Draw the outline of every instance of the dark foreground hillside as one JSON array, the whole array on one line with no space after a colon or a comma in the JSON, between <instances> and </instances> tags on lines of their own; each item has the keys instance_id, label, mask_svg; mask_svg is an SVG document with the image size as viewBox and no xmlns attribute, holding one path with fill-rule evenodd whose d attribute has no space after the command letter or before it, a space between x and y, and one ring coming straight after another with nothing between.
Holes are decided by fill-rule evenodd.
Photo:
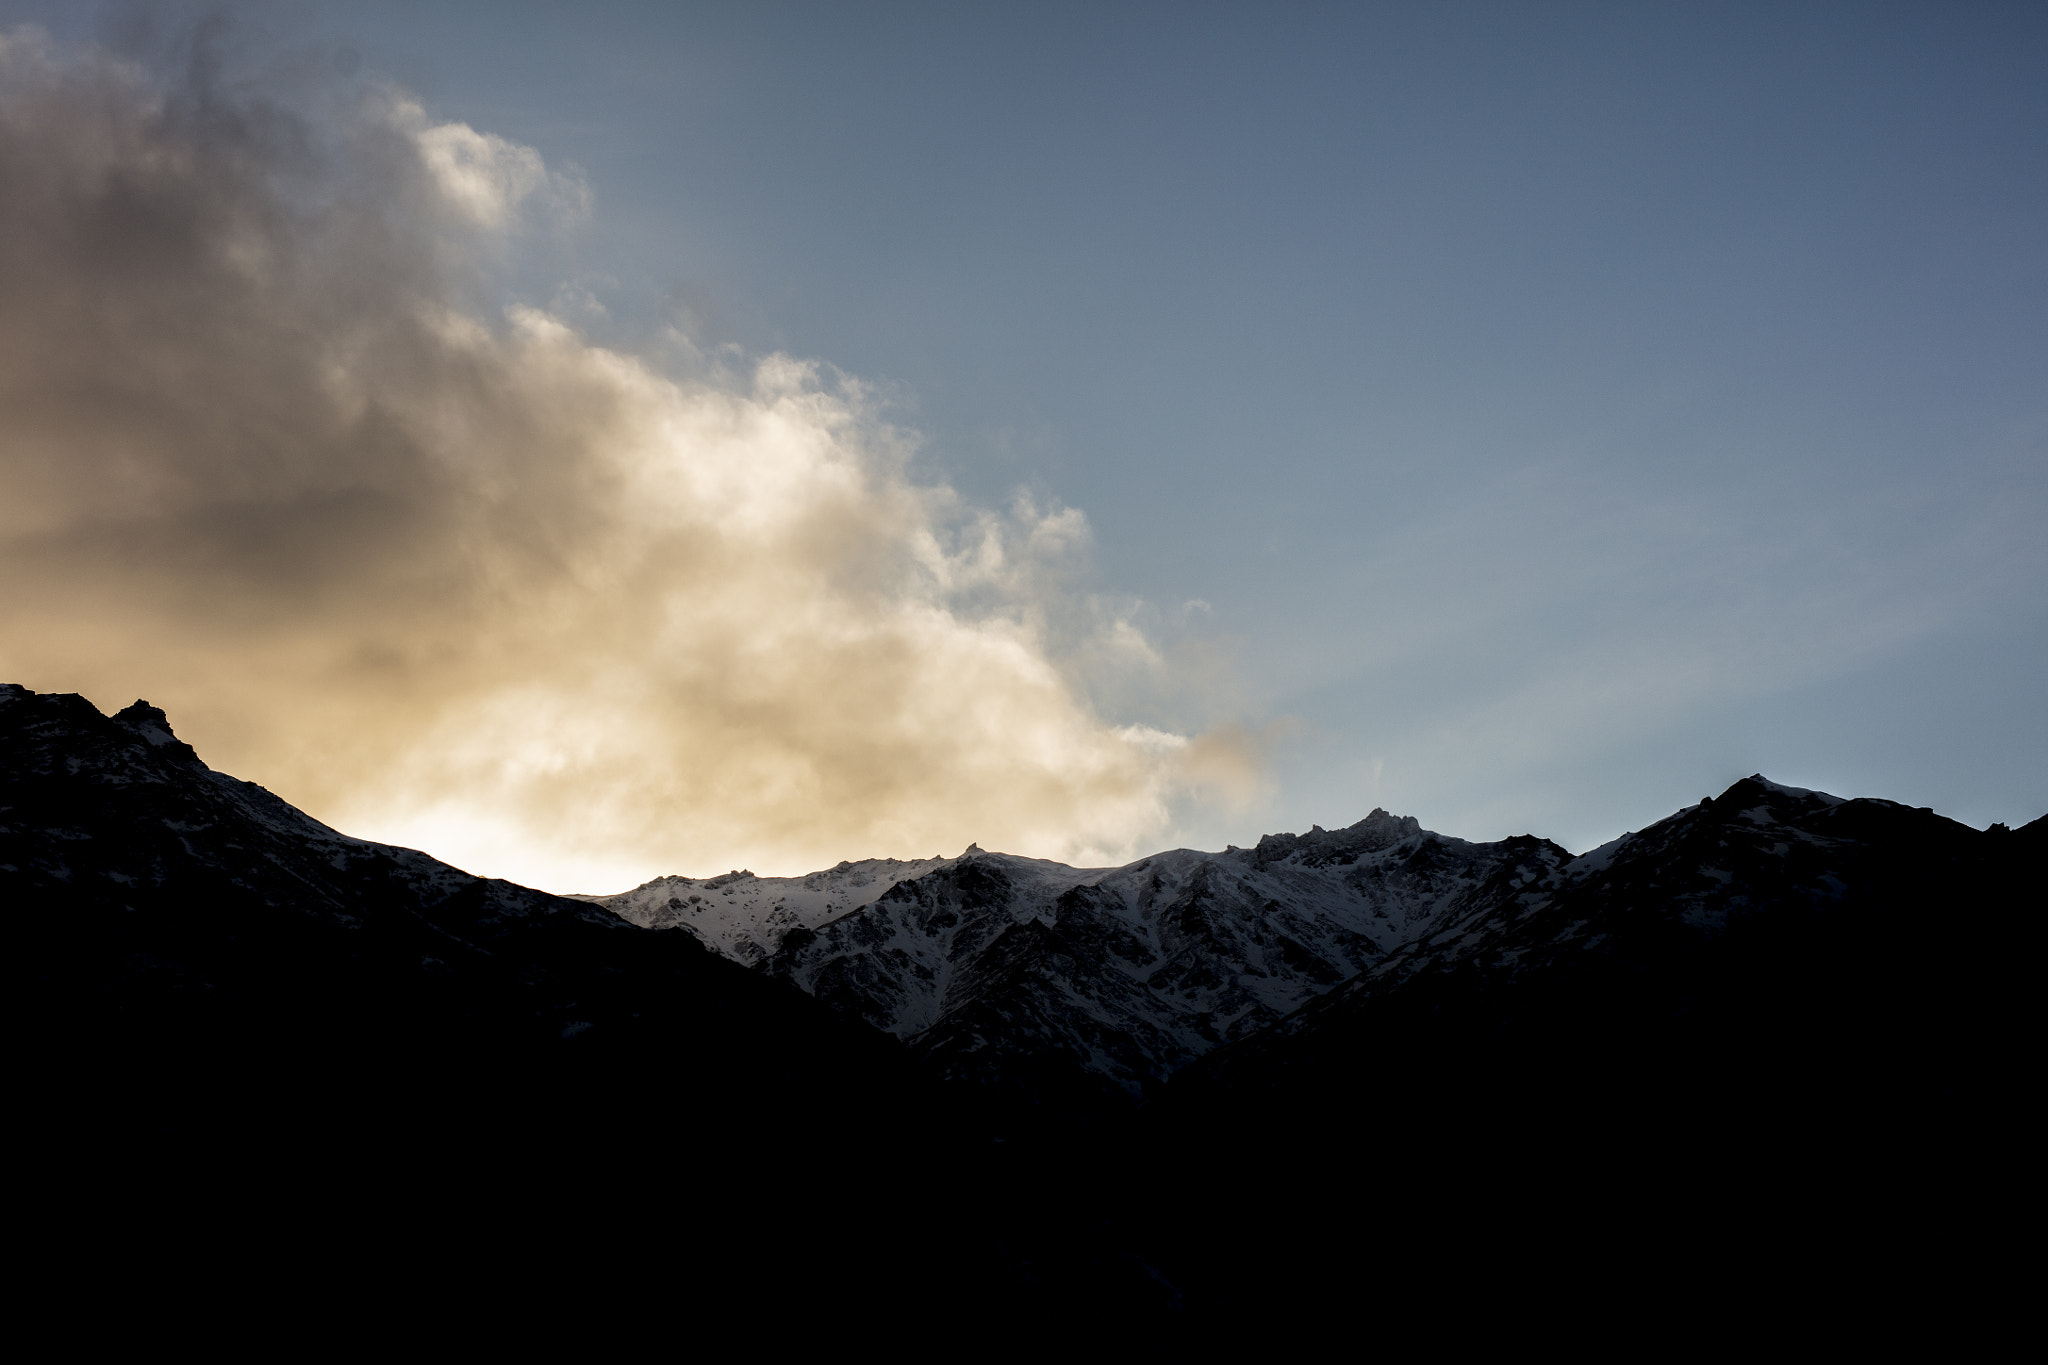
<instances>
[{"instance_id":1,"label":"dark foreground hillside","mask_svg":"<svg viewBox=\"0 0 2048 1365\"><path fill-rule=\"evenodd\" d=\"M421 854L340 836L256 787L210 771L144 703L107 718L81 697L0 690L0 899L12 937L8 982L18 1006L16 1092L30 1123L45 1270L71 1285L142 1274L137 1294L177 1284L178 1314L240 1316L247 1295L346 1296L371 1317L422 1296L446 1309L475 1300L496 1325L551 1322L587 1292L619 1297L627 1317L663 1303L804 1332L908 1282L941 1313L957 1302L996 1312L1043 1301L1055 1314L1147 1319L1162 1294L1132 1258L1058 1237L1050 1279L1034 1269L1034 1235L1003 1174L1008 1154L954 1122L932 1081L895 1040L837 1015L791 986L712 955L683 933L641 930L594 906L460 873Z\"/></svg>"},{"instance_id":2,"label":"dark foreground hillside","mask_svg":"<svg viewBox=\"0 0 2048 1365\"><path fill-rule=\"evenodd\" d=\"M1754 779L1557 870L1532 862L1520 895L1444 925L1281 1023L1181 1071L1139 1125L1138 1145L1172 1146L1189 1133L1272 1178L1266 1200L1200 1216L1167 1202L1147 1214L1191 1292L1244 1317L1279 1299L1351 1303L1394 1245L1454 1276L1488 1265L1503 1277L1486 1310L1553 1317L1590 1292L1610 1328L1647 1303L1698 1333L1758 1329L1765 1312L1830 1316L1837 1341L1941 1317L1941 1336L1967 1336L1995 1318L2011 1268L1993 1248L2020 1195L2014 1140L2032 1080L2033 987L2016 952L2031 941L2048 855L2048 820L1985 832L1887 801L1842 800ZM1375 1249L1344 1254L1328 1232L1341 1225Z\"/></svg>"},{"instance_id":3,"label":"dark foreground hillside","mask_svg":"<svg viewBox=\"0 0 2048 1365\"><path fill-rule=\"evenodd\" d=\"M1002 1123L939 1083L904 1046L777 978L711 954L684 931L635 927L599 907L469 876L416 852L352 840L202 763L144 703L108 718L82 699L0 687L0 893L13 943L18 1105L31 1135L24 1206L42 1273L67 1286L128 1284L112 1311L217 1334L248 1322L251 1297L344 1332L424 1311L475 1336L571 1330L576 1345L621 1345L649 1324L701 1349L712 1323L762 1344L817 1338L846 1349L1008 1356L1057 1349L1184 1359L1494 1334L1619 1341L1650 1320L1657 1345L1753 1331L1773 1313L1834 1329L1947 1312L1958 1335L2005 1282L1983 1251L2020 1194L2002 1154L2030 1080L2031 987L2022 980L2048 825L1983 832L1889 802L1840 800L1756 780L1577 859L1540 840L1509 840L1418 935L1313 1002L1177 1071L1132 1119ZM1889 1290L1909 1263L1917 1279L1910 1309Z\"/></svg>"}]
</instances>

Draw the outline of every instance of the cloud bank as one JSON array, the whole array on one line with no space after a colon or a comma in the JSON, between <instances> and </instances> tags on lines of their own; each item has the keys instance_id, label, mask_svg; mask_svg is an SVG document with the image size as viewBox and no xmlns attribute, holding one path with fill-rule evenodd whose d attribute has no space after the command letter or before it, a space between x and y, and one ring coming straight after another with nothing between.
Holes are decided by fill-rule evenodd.
<instances>
[{"instance_id":1,"label":"cloud bank","mask_svg":"<svg viewBox=\"0 0 2048 1365\"><path fill-rule=\"evenodd\" d=\"M0 674L42 690L83 690L105 706L148 695L221 767L264 783L349 831L416 845L470 868L562 889L612 890L659 872L796 871L846 857L948 853L971 841L1075 861L1124 857L1168 829L1171 803L1192 784L1249 781L1242 744L1111 722L1089 705L1081 669L1155 670L1158 658L1126 621L1089 622L1069 584L1088 529L1071 509L979 511L908 472L913 438L884 422L864 388L795 359L711 353L683 366L596 344L555 314L500 304L502 269L522 234L581 211L588 196L530 149L428 115L401 93L375 89L320 117L198 74L170 86L102 53L64 51L27 29L0 40Z\"/></svg>"}]
</instances>

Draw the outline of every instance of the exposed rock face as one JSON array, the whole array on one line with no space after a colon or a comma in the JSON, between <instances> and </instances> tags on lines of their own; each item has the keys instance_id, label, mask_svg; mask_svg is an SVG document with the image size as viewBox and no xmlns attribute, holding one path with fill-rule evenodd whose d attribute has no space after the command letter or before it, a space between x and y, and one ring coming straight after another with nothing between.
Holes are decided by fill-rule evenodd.
<instances>
[{"instance_id":1,"label":"exposed rock face","mask_svg":"<svg viewBox=\"0 0 2048 1365\"><path fill-rule=\"evenodd\" d=\"M1526 878L1563 865L1565 850L1535 839L1480 845L1424 832L1414 820L1377 811L1349 829L1267 837L1254 849L1212 854L1177 849L1120 868L1085 870L977 851L898 884L866 907L784 936L765 969L911 1043L956 1079L1135 1098L1180 1067L1224 1042L1249 1035L1372 965L1439 919L1499 893L1508 869L1527 865Z\"/></svg>"},{"instance_id":2,"label":"exposed rock face","mask_svg":"<svg viewBox=\"0 0 2048 1365\"><path fill-rule=\"evenodd\" d=\"M655 929L678 928L720 954L751 967L765 961L791 931L815 927L874 901L900 882L951 864L955 860L937 857L923 860L869 859L796 878L758 877L744 869L701 879L678 876L661 877L623 894L577 897L602 906L634 924Z\"/></svg>"},{"instance_id":3,"label":"exposed rock face","mask_svg":"<svg viewBox=\"0 0 2048 1365\"><path fill-rule=\"evenodd\" d=\"M1385 1014L1395 998L1466 1027L1492 1010L1608 1009L1623 1017L1652 997L1681 1014L1715 945L1863 931L1836 911L1891 897L1932 863L1903 879L1894 864L1908 846L1952 863L1977 856L1956 851L2001 838L1886 801L1849 801L1757 778L1580 858L1534 836L1481 845L1424 831L1414 819L1377 811L1350 828L1265 836L1255 847L1210 854L1177 849L1116 869L1082 869L971 849L959 858L849 864L807 878L770 881L739 873L690 884L692 901L664 892L687 885L674 878L601 902L644 924L682 923L719 948L908 1043L949 1075L1044 1109L1117 1107L1222 1047L1192 1086L1236 1070L1265 1076L1292 1036L1335 1026L1326 1021Z\"/></svg>"}]
</instances>

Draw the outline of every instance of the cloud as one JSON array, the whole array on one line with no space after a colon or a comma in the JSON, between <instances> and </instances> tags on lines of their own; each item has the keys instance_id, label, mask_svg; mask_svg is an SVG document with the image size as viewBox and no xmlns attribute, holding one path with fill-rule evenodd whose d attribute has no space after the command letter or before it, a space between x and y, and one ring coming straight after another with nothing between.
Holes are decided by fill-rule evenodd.
<instances>
[{"instance_id":1,"label":"cloud","mask_svg":"<svg viewBox=\"0 0 2048 1365\"><path fill-rule=\"evenodd\" d=\"M528 148L429 116L404 94L376 90L329 118L200 79L168 84L101 53L68 51L27 29L0 37L0 568L0 665L8 678L117 705L145 693L220 767L261 781L350 831L417 844L464 865L553 887L610 890L663 871L801 870L845 857L949 851L970 842L1075 860L1124 857L1168 827L1172 802L1193 783L1253 781L1245 743L1114 723L1088 704L1089 669L1159 670L1162 660L1125 618L1095 622L1071 587L1088 535L1080 512L1027 502L991 513L910 474L915 437L886 423L863 385L790 357L703 356L687 371L593 342L555 313L500 304L498 275L527 211L582 212L588 195Z\"/></svg>"}]
</instances>

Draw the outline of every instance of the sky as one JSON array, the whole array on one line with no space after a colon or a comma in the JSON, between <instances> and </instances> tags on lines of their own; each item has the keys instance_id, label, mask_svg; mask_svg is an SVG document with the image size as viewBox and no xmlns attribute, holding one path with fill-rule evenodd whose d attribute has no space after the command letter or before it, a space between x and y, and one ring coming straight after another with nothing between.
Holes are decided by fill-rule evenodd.
<instances>
[{"instance_id":1,"label":"sky","mask_svg":"<svg viewBox=\"0 0 2048 1365\"><path fill-rule=\"evenodd\" d=\"M659 873L778 872L983 846L1089 862L1352 822L1378 805L1470 839L1536 832L1582 851L1748 775L2018 824L2048 804L2048 12L2037 5L549 5L422 3L112 6L0 3L0 574L0 672L35 689L159 703L214 766L263 783L335 825L557 890L612 891Z\"/></svg>"}]
</instances>

